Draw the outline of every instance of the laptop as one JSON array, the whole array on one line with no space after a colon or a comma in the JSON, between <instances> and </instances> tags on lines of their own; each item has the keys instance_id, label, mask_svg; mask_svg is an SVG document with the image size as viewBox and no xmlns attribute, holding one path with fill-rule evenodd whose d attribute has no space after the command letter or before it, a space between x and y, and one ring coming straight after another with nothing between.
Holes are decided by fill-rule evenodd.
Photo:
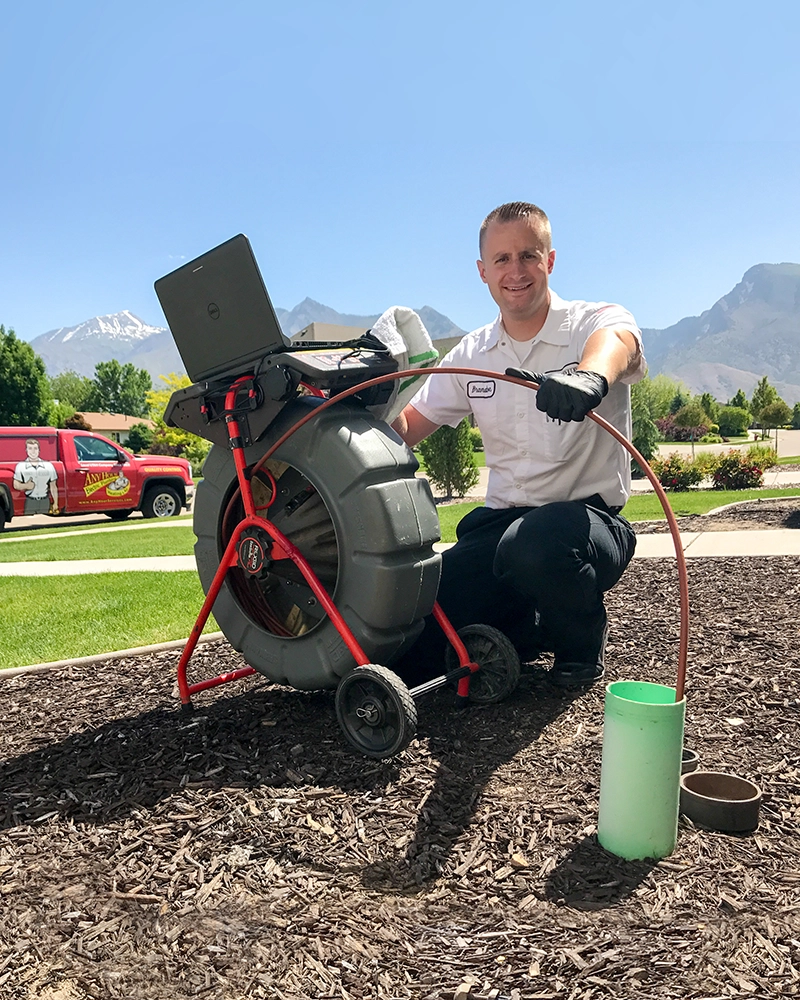
<instances>
[{"instance_id":1,"label":"laptop","mask_svg":"<svg viewBox=\"0 0 800 1000\"><path fill-rule=\"evenodd\" d=\"M185 368L193 382L212 380L223 375L229 376L252 367L267 354L288 349L291 343L283 334L248 239L245 235L239 234L156 281L154 287Z\"/></svg>"}]
</instances>

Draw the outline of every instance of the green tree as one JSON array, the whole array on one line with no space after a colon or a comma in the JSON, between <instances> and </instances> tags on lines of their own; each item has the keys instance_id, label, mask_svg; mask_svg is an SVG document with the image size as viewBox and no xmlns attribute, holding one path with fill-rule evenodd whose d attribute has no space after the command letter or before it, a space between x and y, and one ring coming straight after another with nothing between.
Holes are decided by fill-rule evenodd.
<instances>
[{"instance_id":1,"label":"green tree","mask_svg":"<svg viewBox=\"0 0 800 1000\"><path fill-rule=\"evenodd\" d=\"M164 420L165 409L173 393L192 384L188 375L171 374L158 376L165 384L163 388L152 389L147 393L148 411L147 415L156 425L151 444L148 446L151 453L178 455L190 461L194 474L199 473L211 446L210 442L185 430L167 426Z\"/></svg>"},{"instance_id":2,"label":"green tree","mask_svg":"<svg viewBox=\"0 0 800 1000\"><path fill-rule=\"evenodd\" d=\"M663 374L659 374L651 378L647 376L632 387L632 392L645 399L649 410L651 419L655 421L666 417L672 412L671 407L676 398L681 398L685 403L690 397L690 392L684 383Z\"/></svg>"},{"instance_id":3,"label":"green tree","mask_svg":"<svg viewBox=\"0 0 800 1000\"><path fill-rule=\"evenodd\" d=\"M733 437L745 434L751 422L751 415L749 409L744 408L732 405L728 405L720 407L718 418L718 424L721 435L725 437Z\"/></svg>"},{"instance_id":4,"label":"green tree","mask_svg":"<svg viewBox=\"0 0 800 1000\"><path fill-rule=\"evenodd\" d=\"M151 446L154 434L148 425L144 423L136 423L131 426L127 437L126 446L136 453L146 452Z\"/></svg>"},{"instance_id":5,"label":"green tree","mask_svg":"<svg viewBox=\"0 0 800 1000\"><path fill-rule=\"evenodd\" d=\"M679 389L675 394L669 405L669 413L675 415L685 406L690 402L690 394Z\"/></svg>"},{"instance_id":6,"label":"green tree","mask_svg":"<svg viewBox=\"0 0 800 1000\"><path fill-rule=\"evenodd\" d=\"M791 422L792 429L800 429L800 402L794 404L792 415L792 424Z\"/></svg>"},{"instance_id":7,"label":"green tree","mask_svg":"<svg viewBox=\"0 0 800 1000\"><path fill-rule=\"evenodd\" d=\"M700 435L700 429L707 426L707 416L704 409L699 400L692 400L684 405L675 413L674 418L675 425L682 428L689 429L691 434L692 455L694 459L695 447L695 438Z\"/></svg>"},{"instance_id":8,"label":"green tree","mask_svg":"<svg viewBox=\"0 0 800 1000\"><path fill-rule=\"evenodd\" d=\"M719 414L721 407L711 393L705 392L699 397L699 402L709 419L710 423L718 423Z\"/></svg>"},{"instance_id":9,"label":"green tree","mask_svg":"<svg viewBox=\"0 0 800 1000\"><path fill-rule=\"evenodd\" d=\"M98 363L95 368L94 389L90 402L94 410L140 417L146 416L148 411L147 395L152 389L152 379L145 369L136 369L132 363L121 364L115 358L110 361Z\"/></svg>"},{"instance_id":10,"label":"green tree","mask_svg":"<svg viewBox=\"0 0 800 1000\"><path fill-rule=\"evenodd\" d=\"M657 449L657 444L661 436L655 423L651 409L653 398L648 386L643 384L646 379L631 386L632 428L633 426L632 443L648 463L655 456ZM635 460L632 464L632 471L639 467Z\"/></svg>"},{"instance_id":11,"label":"green tree","mask_svg":"<svg viewBox=\"0 0 800 1000\"><path fill-rule=\"evenodd\" d=\"M763 376L759 381L753 393L750 408L754 418L758 425L764 428L764 424L761 418L762 411L771 404L779 401L779 396L776 389L770 385L767 376ZM763 437L767 436L765 432L761 436Z\"/></svg>"},{"instance_id":12,"label":"green tree","mask_svg":"<svg viewBox=\"0 0 800 1000\"><path fill-rule=\"evenodd\" d=\"M740 408L750 412L750 404L743 390L740 388L728 402L728 406Z\"/></svg>"},{"instance_id":13,"label":"green tree","mask_svg":"<svg viewBox=\"0 0 800 1000\"><path fill-rule=\"evenodd\" d=\"M28 343L18 339L13 329L7 330L0 324L0 425L42 426L47 424L52 400L43 361Z\"/></svg>"},{"instance_id":14,"label":"green tree","mask_svg":"<svg viewBox=\"0 0 800 1000\"><path fill-rule=\"evenodd\" d=\"M784 426L791 420L792 415L792 411L786 403L780 399L777 400L763 407L760 413L760 421L765 428L775 428L775 448L776 454L778 447L778 428Z\"/></svg>"},{"instance_id":15,"label":"green tree","mask_svg":"<svg viewBox=\"0 0 800 1000\"><path fill-rule=\"evenodd\" d=\"M51 404L48 410L47 425L58 428L64 428L68 426L68 421L72 418L76 411L74 406L67 402L63 402L54 400Z\"/></svg>"},{"instance_id":16,"label":"green tree","mask_svg":"<svg viewBox=\"0 0 800 1000\"><path fill-rule=\"evenodd\" d=\"M90 404L95 388L95 384L91 379L80 375L72 369L49 378L50 387L53 398L60 403L72 407L72 412L92 409Z\"/></svg>"},{"instance_id":17,"label":"green tree","mask_svg":"<svg viewBox=\"0 0 800 1000\"><path fill-rule=\"evenodd\" d=\"M452 500L453 496L462 497L478 482L479 477L469 432L469 422L464 418L456 428L442 426L420 443L419 449L424 461L428 478L445 493L445 500Z\"/></svg>"}]
</instances>

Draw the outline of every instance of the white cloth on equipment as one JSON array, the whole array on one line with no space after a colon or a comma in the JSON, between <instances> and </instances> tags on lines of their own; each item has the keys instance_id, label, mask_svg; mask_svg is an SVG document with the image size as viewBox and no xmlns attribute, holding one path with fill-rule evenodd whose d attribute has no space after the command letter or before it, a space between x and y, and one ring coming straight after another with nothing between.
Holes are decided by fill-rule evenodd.
<instances>
[{"instance_id":1,"label":"white cloth on equipment","mask_svg":"<svg viewBox=\"0 0 800 1000\"><path fill-rule=\"evenodd\" d=\"M437 362L439 355L419 315L409 307L393 306L386 310L373 325L370 332L387 347L398 363L399 370L417 369L431 367ZM369 407L372 413L380 419L390 423L395 419L428 377L410 375L392 382L392 394L386 403Z\"/></svg>"}]
</instances>

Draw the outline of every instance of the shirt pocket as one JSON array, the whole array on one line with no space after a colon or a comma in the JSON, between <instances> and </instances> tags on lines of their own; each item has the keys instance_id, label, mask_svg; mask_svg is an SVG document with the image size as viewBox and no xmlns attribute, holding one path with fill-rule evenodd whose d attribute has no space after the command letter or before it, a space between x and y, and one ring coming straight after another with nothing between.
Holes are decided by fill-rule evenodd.
<instances>
[{"instance_id":1,"label":"shirt pocket","mask_svg":"<svg viewBox=\"0 0 800 1000\"><path fill-rule=\"evenodd\" d=\"M480 428L483 437L490 437L497 432L498 422L498 394L502 391L503 385L497 381L481 378L477 378L468 380L467 387L467 398L476 423Z\"/></svg>"},{"instance_id":2,"label":"shirt pocket","mask_svg":"<svg viewBox=\"0 0 800 1000\"><path fill-rule=\"evenodd\" d=\"M569 461L580 447L582 434L585 435L585 422L553 420L546 416L544 430L544 456L551 463L564 463Z\"/></svg>"}]
</instances>

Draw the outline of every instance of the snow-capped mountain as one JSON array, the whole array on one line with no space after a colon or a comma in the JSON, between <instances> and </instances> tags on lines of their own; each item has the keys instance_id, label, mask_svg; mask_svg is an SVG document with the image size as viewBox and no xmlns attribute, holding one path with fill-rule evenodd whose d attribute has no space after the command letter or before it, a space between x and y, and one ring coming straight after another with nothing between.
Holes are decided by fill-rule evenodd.
<instances>
[{"instance_id":1,"label":"snow-capped mountain","mask_svg":"<svg viewBox=\"0 0 800 1000\"><path fill-rule=\"evenodd\" d=\"M149 325L128 311L89 319L75 326L56 329L43 334L31 341L31 347L42 357L48 374L52 376L71 370L88 377L94 377L96 363L116 359L122 364L130 363L149 372L156 387L162 385L157 376L173 373L184 374L185 368L168 329ZM348 326L370 327L378 317L341 314L331 308L307 298L292 310L275 309L285 335L290 336L312 322L322 322ZM418 311L432 338L462 336L465 331L459 329L445 316L425 305Z\"/></svg>"},{"instance_id":2,"label":"snow-capped mountain","mask_svg":"<svg viewBox=\"0 0 800 1000\"><path fill-rule=\"evenodd\" d=\"M88 377L94 376L96 363L115 359L123 364L129 362L140 368L148 369L155 383L158 375L185 371L170 332L166 328L149 325L127 310L118 313L89 319L75 326L59 328L40 335L31 342L33 349L42 357L48 374L53 375L69 370Z\"/></svg>"}]
</instances>

